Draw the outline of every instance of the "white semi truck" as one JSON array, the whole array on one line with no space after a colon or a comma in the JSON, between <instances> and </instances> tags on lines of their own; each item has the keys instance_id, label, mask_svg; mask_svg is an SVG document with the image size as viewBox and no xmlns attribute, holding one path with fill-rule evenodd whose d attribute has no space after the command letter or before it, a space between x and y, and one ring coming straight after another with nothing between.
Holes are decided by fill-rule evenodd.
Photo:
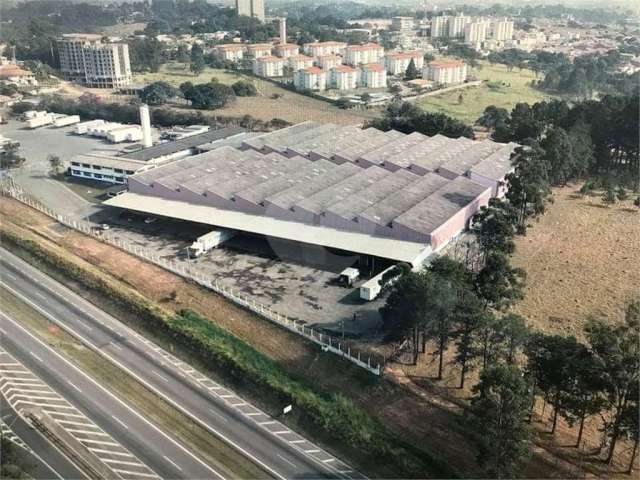
<instances>
[{"instance_id":1,"label":"white semi truck","mask_svg":"<svg viewBox=\"0 0 640 480\"><path fill-rule=\"evenodd\" d=\"M198 237L188 249L188 255L191 257L198 257L225 242L235 236L236 232L232 230L215 230L199 237Z\"/></svg>"},{"instance_id":2,"label":"white semi truck","mask_svg":"<svg viewBox=\"0 0 640 480\"><path fill-rule=\"evenodd\" d=\"M77 115L67 115L67 116L56 118L53 122L53 126L56 127L60 127L67 126L79 123L81 118Z\"/></svg>"},{"instance_id":3,"label":"white semi truck","mask_svg":"<svg viewBox=\"0 0 640 480\"><path fill-rule=\"evenodd\" d=\"M45 115L40 115L30 118L26 120L26 127L30 129L34 129L43 126L52 124L54 120L53 114L47 114Z\"/></svg>"}]
</instances>

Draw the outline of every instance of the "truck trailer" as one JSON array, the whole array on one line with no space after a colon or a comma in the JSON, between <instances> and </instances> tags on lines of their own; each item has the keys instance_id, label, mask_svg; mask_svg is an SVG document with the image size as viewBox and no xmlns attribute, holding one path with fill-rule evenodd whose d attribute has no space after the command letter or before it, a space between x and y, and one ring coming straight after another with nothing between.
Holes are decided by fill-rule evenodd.
<instances>
[{"instance_id":1,"label":"truck trailer","mask_svg":"<svg viewBox=\"0 0 640 480\"><path fill-rule=\"evenodd\" d=\"M77 115L70 115L66 116L57 118L53 121L53 126L56 127L61 127L75 124L80 122L80 117Z\"/></svg>"},{"instance_id":2,"label":"truck trailer","mask_svg":"<svg viewBox=\"0 0 640 480\"><path fill-rule=\"evenodd\" d=\"M97 120L92 120L76 124L75 128L74 133L81 135L87 134L88 130L92 128L96 127L105 123L105 121L101 119L95 119Z\"/></svg>"},{"instance_id":3,"label":"truck trailer","mask_svg":"<svg viewBox=\"0 0 640 480\"><path fill-rule=\"evenodd\" d=\"M110 142L115 143L125 142L126 141L133 142L142 140L143 136L142 128L138 125L123 125L121 127L109 130L106 137Z\"/></svg>"},{"instance_id":4,"label":"truck trailer","mask_svg":"<svg viewBox=\"0 0 640 480\"><path fill-rule=\"evenodd\" d=\"M214 230L196 239L190 247L188 247L188 255L191 257L198 257L225 242L235 236L236 232L232 230Z\"/></svg>"},{"instance_id":5,"label":"truck trailer","mask_svg":"<svg viewBox=\"0 0 640 480\"><path fill-rule=\"evenodd\" d=\"M42 115L37 116L27 119L26 123L26 127L30 129L34 129L43 126L52 124L54 120L53 114L48 114Z\"/></svg>"}]
</instances>

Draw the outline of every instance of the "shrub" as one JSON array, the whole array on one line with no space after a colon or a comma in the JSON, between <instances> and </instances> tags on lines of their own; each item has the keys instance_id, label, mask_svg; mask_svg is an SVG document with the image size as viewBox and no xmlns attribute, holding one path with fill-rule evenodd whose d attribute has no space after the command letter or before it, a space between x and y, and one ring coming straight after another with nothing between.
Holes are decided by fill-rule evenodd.
<instances>
[{"instance_id":1,"label":"shrub","mask_svg":"<svg viewBox=\"0 0 640 480\"><path fill-rule=\"evenodd\" d=\"M236 82L231 86L236 96L241 97L249 97L256 96L258 92L254 84L247 81L241 80Z\"/></svg>"}]
</instances>

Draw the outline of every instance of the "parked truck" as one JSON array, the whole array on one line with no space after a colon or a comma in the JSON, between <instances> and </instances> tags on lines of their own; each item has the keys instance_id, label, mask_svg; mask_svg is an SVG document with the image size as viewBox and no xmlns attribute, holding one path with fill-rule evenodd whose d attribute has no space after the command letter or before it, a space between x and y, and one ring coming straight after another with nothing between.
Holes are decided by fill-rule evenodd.
<instances>
[{"instance_id":1,"label":"parked truck","mask_svg":"<svg viewBox=\"0 0 640 480\"><path fill-rule=\"evenodd\" d=\"M215 230L199 237L198 237L188 249L188 255L191 257L198 257L225 242L235 236L236 232L232 230Z\"/></svg>"},{"instance_id":2,"label":"parked truck","mask_svg":"<svg viewBox=\"0 0 640 480\"><path fill-rule=\"evenodd\" d=\"M76 124L74 132L77 134L82 135L87 134L89 129L105 123L105 121L101 119L95 119L97 120L92 120Z\"/></svg>"},{"instance_id":3,"label":"parked truck","mask_svg":"<svg viewBox=\"0 0 640 480\"><path fill-rule=\"evenodd\" d=\"M76 124L80 122L80 117L77 115L67 115L67 116L56 118L53 122L53 126L56 127L61 127Z\"/></svg>"},{"instance_id":4,"label":"parked truck","mask_svg":"<svg viewBox=\"0 0 640 480\"><path fill-rule=\"evenodd\" d=\"M115 143L126 142L124 141L132 142L142 140L143 134L141 127L138 125L123 125L123 126L109 130L106 137L110 142Z\"/></svg>"},{"instance_id":5,"label":"parked truck","mask_svg":"<svg viewBox=\"0 0 640 480\"><path fill-rule=\"evenodd\" d=\"M30 129L34 129L43 126L52 124L54 120L53 114L48 114L42 115L37 116L27 119L26 123L26 127Z\"/></svg>"}]
</instances>

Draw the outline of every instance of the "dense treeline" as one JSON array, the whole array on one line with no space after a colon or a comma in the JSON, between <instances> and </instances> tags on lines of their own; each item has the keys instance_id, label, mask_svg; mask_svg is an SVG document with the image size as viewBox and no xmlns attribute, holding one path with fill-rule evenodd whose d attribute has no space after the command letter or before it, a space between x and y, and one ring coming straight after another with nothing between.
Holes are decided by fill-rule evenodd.
<instances>
[{"instance_id":1,"label":"dense treeline","mask_svg":"<svg viewBox=\"0 0 640 480\"><path fill-rule=\"evenodd\" d=\"M386 109L381 117L367 123L367 127L372 127L387 131L393 129L406 133L419 132L426 135L432 136L437 134L441 134L453 138L463 137L474 138L473 128L465 123L441 113L431 113L423 110L411 103L399 101L393 101Z\"/></svg>"},{"instance_id":2,"label":"dense treeline","mask_svg":"<svg viewBox=\"0 0 640 480\"><path fill-rule=\"evenodd\" d=\"M640 186L640 128L638 114L639 96L638 92L628 96L605 96L600 101L590 100L572 104L559 100L538 102L532 106L525 103L518 103L511 112L490 105L477 122L482 125L493 129L493 139L502 142L511 141L532 146L532 154L545 163L549 182L553 185L564 184L569 181L592 176L605 177L608 181L620 183L637 191Z\"/></svg>"},{"instance_id":3,"label":"dense treeline","mask_svg":"<svg viewBox=\"0 0 640 480\"><path fill-rule=\"evenodd\" d=\"M91 95L85 94L77 100L66 99L56 95L44 97L36 109L71 115L80 115L83 120L96 119L126 123L139 123L139 112L137 104L107 103L99 101ZM214 128L220 128L232 125L237 125L252 130L271 130L291 125L284 120L276 118L267 122L255 119L249 115L238 117L218 117L188 110L165 108L152 108L152 121L155 126L168 127L176 125L185 125L202 124L209 125ZM34 108L32 103L18 103L12 106L12 112L17 115L25 109L29 110Z\"/></svg>"}]
</instances>

